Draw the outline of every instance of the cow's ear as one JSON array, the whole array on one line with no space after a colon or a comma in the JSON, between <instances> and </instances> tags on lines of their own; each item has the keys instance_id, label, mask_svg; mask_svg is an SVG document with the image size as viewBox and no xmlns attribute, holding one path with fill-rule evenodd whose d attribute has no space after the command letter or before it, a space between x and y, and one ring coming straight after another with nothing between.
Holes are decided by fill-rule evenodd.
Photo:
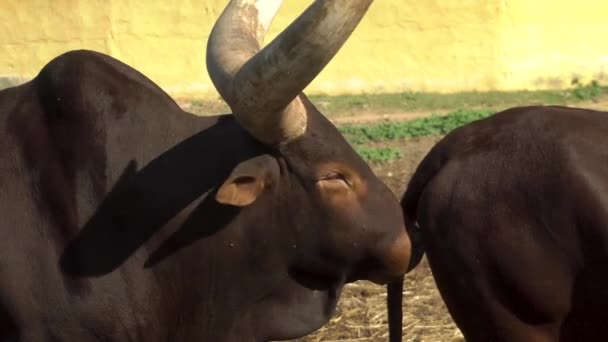
<instances>
[{"instance_id":1,"label":"cow's ear","mask_svg":"<svg viewBox=\"0 0 608 342\"><path fill-rule=\"evenodd\" d=\"M230 175L218 190L215 196L216 200L221 203L234 206L243 207L251 204L276 180L279 174L279 169L277 161L272 157L268 155L263 155L242 162L235 167Z\"/></svg>"}]
</instances>

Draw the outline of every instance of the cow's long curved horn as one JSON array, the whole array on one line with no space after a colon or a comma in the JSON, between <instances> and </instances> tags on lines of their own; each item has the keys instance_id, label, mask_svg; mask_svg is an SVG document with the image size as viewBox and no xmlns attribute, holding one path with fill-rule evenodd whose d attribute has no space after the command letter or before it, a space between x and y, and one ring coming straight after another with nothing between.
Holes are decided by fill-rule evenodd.
<instances>
[{"instance_id":1,"label":"cow's long curved horn","mask_svg":"<svg viewBox=\"0 0 608 342\"><path fill-rule=\"evenodd\" d=\"M259 140L268 144L274 144L295 138L305 132L307 116L304 108L298 96L301 92L327 64L351 34L367 10L373 0L317 0L274 40L260 51L264 35L281 4L282 0L232 0L218 19L209 38L207 50L207 67L212 81L243 127Z\"/></svg>"}]
</instances>

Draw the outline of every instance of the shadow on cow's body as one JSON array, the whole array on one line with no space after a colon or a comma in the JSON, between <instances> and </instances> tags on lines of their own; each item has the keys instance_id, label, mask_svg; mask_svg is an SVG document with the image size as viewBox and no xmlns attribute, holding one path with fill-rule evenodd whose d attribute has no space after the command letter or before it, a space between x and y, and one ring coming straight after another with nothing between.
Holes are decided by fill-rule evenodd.
<instances>
[{"instance_id":1,"label":"shadow on cow's body","mask_svg":"<svg viewBox=\"0 0 608 342\"><path fill-rule=\"evenodd\" d=\"M410 234L421 234L435 280L452 316L467 340L472 342L499 341L509 342L524 341L602 341L607 339L608 277L606 266L608 259L608 113L589 110L549 106L514 108L454 130L435 146L420 164L409 184L402 202Z\"/></svg>"},{"instance_id":2,"label":"shadow on cow's body","mask_svg":"<svg viewBox=\"0 0 608 342\"><path fill-rule=\"evenodd\" d=\"M194 226L188 222L197 219L195 232L202 237L212 235L231 221L241 208L222 205L214 200L214 193L208 193L225 179L240 159L247 160L265 152L263 148L258 151L254 148L237 149L238 145L229 144L228 140L239 140L240 128L227 116L208 129L197 133L172 147L139 170L136 161L130 161L107 196L102 200L91 218L83 227L62 258L62 267L67 273L80 276L95 276L111 272L118 266L157 231L188 206L193 206L187 211L188 220L180 223L185 227ZM205 156L199 161L193 163L192 156ZM209 165L205 160L221 161L215 165Z\"/></svg>"},{"instance_id":3,"label":"shadow on cow's body","mask_svg":"<svg viewBox=\"0 0 608 342\"><path fill-rule=\"evenodd\" d=\"M0 226L0 340L34 341L57 340L73 341L122 340L155 341L260 341L296 338L315 330L330 320L342 287L348 280L369 279L381 282L403 274L410 256L398 202L326 119L300 94L308 114L307 132L299 138L273 147L256 142L231 116L199 117L183 112L165 93L138 72L107 56L89 51L74 51L54 59L32 82L0 92L0 128L3 133L0 201L4 217ZM235 205L221 204L218 200L234 201ZM233 191L241 191L246 196L236 197ZM252 186L260 179L262 189ZM255 196L254 202L240 202ZM225 187L232 191L220 196Z\"/></svg>"}]
</instances>

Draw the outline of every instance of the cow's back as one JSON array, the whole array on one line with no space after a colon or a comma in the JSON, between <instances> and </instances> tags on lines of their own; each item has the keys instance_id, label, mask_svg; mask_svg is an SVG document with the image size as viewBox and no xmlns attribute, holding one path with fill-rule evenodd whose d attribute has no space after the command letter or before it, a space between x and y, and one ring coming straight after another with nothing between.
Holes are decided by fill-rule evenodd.
<instances>
[{"instance_id":1,"label":"cow's back","mask_svg":"<svg viewBox=\"0 0 608 342\"><path fill-rule=\"evenodd\" d=\"M437 165L429 181L431 185L424 190L460 194L470 200L478 199L493 200L483 204L488 208L501 203L522 214L537 215L541 213L551 212L560 207L581 212L587 207L593 207L595 211L585 212L596 217L602 213L599 208L608 206L604 194L608 192L608 181L605 176L608 172L608 116L608 112L602 112L556 106L514 108L454 130L435 146L422 163L413 179L428 176L424 169L430 165ZM608 217L602 217L602 222L608 222ZM608 230L604 227L596 227L602 230Z\"/></svg>"}]
</instances>

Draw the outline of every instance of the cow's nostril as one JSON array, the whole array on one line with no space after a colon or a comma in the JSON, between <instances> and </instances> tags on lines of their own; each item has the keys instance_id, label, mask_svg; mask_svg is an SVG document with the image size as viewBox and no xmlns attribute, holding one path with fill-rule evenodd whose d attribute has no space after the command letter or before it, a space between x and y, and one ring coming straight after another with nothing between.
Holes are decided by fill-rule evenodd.
<instances>
[{"instance_id":1,"label":"cow's nostril","mask_svg":"<svg viewBox=\"0 0 608 342\"><path fill-rule=\"evenodd\" d=\"M338 284L343 283L343 275L339 274L332 274L323 272L319 269L315 269L314 271L305 269L305 268L297 266L290 266L288 272L292 278L303 286L307 287L311 289L320 290L325 290L330 288L334 288Z\"/></svg>"}]
</instances>

